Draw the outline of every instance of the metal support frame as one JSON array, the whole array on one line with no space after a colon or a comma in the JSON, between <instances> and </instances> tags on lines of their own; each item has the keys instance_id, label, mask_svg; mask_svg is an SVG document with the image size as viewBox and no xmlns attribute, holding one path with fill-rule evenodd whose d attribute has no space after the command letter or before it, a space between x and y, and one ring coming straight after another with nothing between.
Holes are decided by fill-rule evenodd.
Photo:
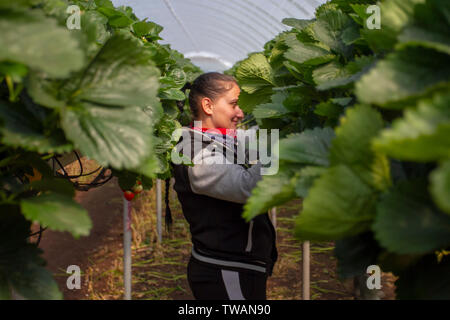
<instances>
[{"instance_id":1,"label":"metal support frame","mask_svg":"<svg viewBox=\"0 0 450 320\"><path fill-rule=\"evenodd\" d=\"M302 245L302 300L310 300L310 241L305 241ZM277 212L276 207L272 207L268 212L275 230L276 230Z\"/></svg>"},{"instance_id":2,"label":"metal support frame","mask_svg":"<svg viewBox=\"0 0 450 320\"><path fill-rule=\"evenodd\" d=\"M131 300L131 242L132 238L131 221L131 206L132 208L131 202L123 198L123 241L124 257L123 264L124 286L124 300Z\"/></svg>"},{"instance_id":3,"label":"metal support frame","mask_svg":"<svg viewBox=\"0 0 450 320\"><path fill-rule=\"evenodd\" d=\"M157 178L156 185L156 200L157 220L157 237L158 243L162 243L162 193L161 180Z\"/></svg>"},{"instance_id":4,"label":"metal support frame","mask_svg":"<svg viewBox=\"0 0 450 320\"><path fill-rule=\"evenodd\" d=\"M302 246L303 247L302 254L303 267L302 288L302 296L303 300L310 300L310 243L309 241L305 241Z\"/></svg>"}]
</instances>

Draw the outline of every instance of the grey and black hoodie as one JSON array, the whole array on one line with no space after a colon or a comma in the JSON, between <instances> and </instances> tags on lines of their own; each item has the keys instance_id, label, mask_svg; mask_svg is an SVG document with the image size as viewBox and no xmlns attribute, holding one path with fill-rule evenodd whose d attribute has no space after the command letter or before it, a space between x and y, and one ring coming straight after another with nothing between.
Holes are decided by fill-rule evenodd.
<instances>
[{"instance_id":1,"label":"grey and black hoodie","mask_svg":"<svg viewBox=\"0 0 450 320\"><path fill-rule=\"evenodd\" d=\"M253 165L246 163L236 164L238 145L236 139L231 136L219 133L208 133L183 126L182 137L175 148L195 164L192 167L184 164L174 164L175 183L174 188L177 193L185 217L189 223L193 246L192 257L200 262L223 269L263 273L271 275L277 256L274 228L267 214L262 214L247 222L242 218L243 206L256 184L261 178L260 170L262 166L259 162ZM201 146L199 151L194 149L194 143Z\"/></svg>"}]
</instances>

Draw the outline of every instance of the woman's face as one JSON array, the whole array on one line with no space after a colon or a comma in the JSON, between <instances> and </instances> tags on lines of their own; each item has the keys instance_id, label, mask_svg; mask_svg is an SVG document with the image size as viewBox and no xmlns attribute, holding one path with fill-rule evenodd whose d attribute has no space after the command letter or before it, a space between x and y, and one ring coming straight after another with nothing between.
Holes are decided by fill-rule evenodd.
<instances>
[{"instance_id":1,"label":"woman's face","mask_svg":"<svg viewBox=\"0 0 450 320\"><path fill-rule=\"evenodd\" d=\"M211 119L215 128L219 128L236 129L238 123L244 118L244 114L238 105L238 99L240 92L239 86L232 82L232 88L219 97L212 101L212 110Z\"/></svg>"}]
</instances>

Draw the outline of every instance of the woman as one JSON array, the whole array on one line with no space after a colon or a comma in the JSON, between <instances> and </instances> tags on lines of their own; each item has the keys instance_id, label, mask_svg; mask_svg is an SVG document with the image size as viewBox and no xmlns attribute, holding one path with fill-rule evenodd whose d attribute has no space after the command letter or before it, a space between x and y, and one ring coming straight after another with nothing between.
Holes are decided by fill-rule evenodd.
<instances>
[{"instance_id":1,"label":"woman","mask_svg":"<svg viewBox=\"0 0 450 320\"><path fill-rule=\"evenodd\" d=\"M267 214L259 215L248 223L242 218L243 206L260 177L260 162L254 165L236 163L237 142L233 131L244 115L237 103L240 90L234 77L217 73L207 73L198 77L190 86L189 101L191 110L195 121L201 121L202 126L183 128L183 139L178 144L190 145L199 144L202 152L193 148L186 154L195 165L191 166L181 164L174 165L175 187L185 217L190 225L193 246L192 253L188 266L188 282L196 299L214 299L218 300L237 299L266 299L266 285L267 277L272 274L273 266L277 258L274 228ZM224 150L232 150L233 160L228 157ZM209 147L220 146L222 151Z\"/></svg>"}]
</instances>

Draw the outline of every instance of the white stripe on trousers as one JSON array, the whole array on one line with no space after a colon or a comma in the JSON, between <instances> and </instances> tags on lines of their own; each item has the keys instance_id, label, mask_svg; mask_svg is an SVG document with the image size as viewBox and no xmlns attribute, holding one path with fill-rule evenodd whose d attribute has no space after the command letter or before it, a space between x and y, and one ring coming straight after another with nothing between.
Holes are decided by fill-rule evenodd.
<instances>
[{"instance_id":1,"label":"white stripe on trousers","mask_svg":"<svg viewBox=\"0 0 450 320\"><path fill-rule=\"evenodd\" d=\"M239 272L226 270L221 270L222 274L223 282L224 282L227 293L230 300L245 300L240 285L239 276Z\"/></svg>"}]
</instances>

